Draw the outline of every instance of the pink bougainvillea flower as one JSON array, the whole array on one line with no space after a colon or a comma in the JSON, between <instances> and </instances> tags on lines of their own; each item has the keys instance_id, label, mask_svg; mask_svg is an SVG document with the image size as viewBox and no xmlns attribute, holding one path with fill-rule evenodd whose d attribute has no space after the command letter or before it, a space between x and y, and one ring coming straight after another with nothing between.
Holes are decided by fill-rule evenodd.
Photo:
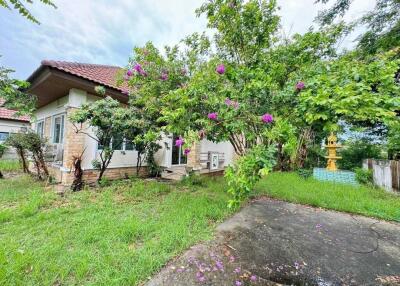
<instances>
[{"instance_id":1,"label":"pink bougainvillea flower","mask_svg":"<svg viewBox=\"0 0 400 286\"><path fill-rule=\"evenodd\" d=\"M229 106L232 104L232 101L228 98L225 99L225 103L228 107Z\"/></svg>"},{"instance_id":2,"label":"pink bougainvillea flower","mask_svg":"<svg viewBox=\"0 0 400 286\"><path fill-rule=\"evenodd\" d=\"M267 113L261 116L261 120L265 123L269 123L273 122L273 116L271 114Z\"/></svg>"},{"instance_id":3,"label":"pink bougainvillea flower","mask_svg":"<svg viewBox=\"0 0 400 286\"><path fill-rule=\"evenodd\" d=\"M161 80L164 81L168 80L168 74L166 73L162 73L160 77Z\"/></svg>"},{"instance_id":4,"label":"pink bougainvillea flower","mask_svg":"<svg viewBox=\"0 0 400 286\"><path fill-rule=\"evenodd\" d=\"M187 147L184 151L184 154L187 155L189 154L191 150L188 148Z\"/></svg>"},{"instance_id":5,"label":"pink bougainvillea flower","mask_svg":"<svg viewBox=\"0 0 400 286\"><path fill-rule=\"evenodd\" d=\"M305 88L305 83L301 81L299 81L298 83L297 81L296 88L297 90L301 90Z\"/></svg>"},{"instance_id":6,"label":"pink bougainvillea flower","mask_svg":"<svg viewBox=\"0 0 400 286\"><path fill-rule=\"evenodd\" d=\"M235 286L241 286L242 284L242 282L240 281L235 281Z\"/></svg>"},{"instance_id":7,"label":"pink bougainvillea flower","mask_svg":"<svg viewBox=\"0 0 400 286\"><path fill-rule=\"evenodd\" d=\"M205 278L204 273L199 271L199 272L196 273L196 277L199 282L204 282L205 280Z\"/></svg>"},{"instance_id":8,"label":"pink bougainvillea flower","mask_svg":"<svg viewBox=\"0 0 400 286\"><path fill-rule=\"evenodd\" d=\"M129 69L126 73L127 76L130 77L133 75L133 71Z\"/></svg>"},{"instance_id":9,"label":"pink bougainvillea flower","mask_svg":"<svg viewBox=\"0 0 400 286\"><path fill-rule=\"evenodd\" d=\"M147 75L148 75L146 71L142 70L140 71L140 75L141 75L145 77L147 77Z\"/></svg>"},{"instance_id":10,"label":"pink bougainvillea flower","mask_svg":"<svg viewBox=\"0 0 400 286\"><path fill-rule=\"evenodd\" d=\"M219 115L215 112L211 113L209 113L208 116L209 119L213 120L217 120L218 116Z\"/></svg>"},{"instance_id":11,"label":"pink bougainvillea flower","mask_svg":"<svg viewBox=\"0 0 400 286\"><path fill-rule=\"evenodd\" d=\"M223 271L224 269L223 263L221 261L217 261L215 265L217 269Z\"/></svg>"},{"instance_id":12,"label":"pink bougainvillea flower","mask_svg":"<svg viewBox=\"0 0 400 286\"><path fill-rule=\"evenodd\" d=\"M250 281L255 282L257 281L257 276L255 275L251 275L250 280Z\"/></svg>"},{"instance_id":13,"label":"pink bougainvillea flower","mask_svg":"<svg viewBox=\"0 0 400 286\"><path fill-rule=\"evenodd\" d=\"M175 142L175 146L177 146L178 147L183 145L184 143L184 139L182 138L178 138Z\"/></svg>"},{"instance_id":14,"label":"pink bougainvillea flower","mask_svg":"<svg viewBox=\"0 0 400 286\"><path fill-rule=\"evenodd\" d=\"M138 63L136 64L135 64L133 68L135 68L133 69L139 73L141 73L142 70L143 72L142 66Z\"/></svg>"},{"instance_id":15,"label":"pink bougainvillea flower","mask_svg":"<svg viewBox=\"0 0 400 286\"><path fill-rule=\"evenodd\" d=\"M234 269L234 273L239 274L241 272L241 268L239 267L238 267Z\"/></svg>"},{"instance_id":16,"label":"pink bougainvillea flower","mask_svg":"<svg viewBox=\"0 0 400 286\"><path fill-rule=\"evenodd\" d=\"M127 81L131 80L130 79L130 75L129 77L126 73L124 76L124 80Z\"/></svg>"},{"instance_id":17,"label":"pink bougainvillea flower","mask_svg":"<svg viewBox=\"0 0 400 286\"><path fill-rule=\"evenodd\" d=\"M230 262L234 262L235 261L235 257L234 256L230 256L229 259Z\"/></svg>"},{"instance_id":18,"label":"pink bougainvillea flower","mask_svg":"<svg viewBox=\"0 0 400 286\"><path fill-rule=\"evenodd\" d=\"M223 64L219 64L216 68L216 72L221 75L225 73L225 66Z\"/></svg>"}]
</instances>

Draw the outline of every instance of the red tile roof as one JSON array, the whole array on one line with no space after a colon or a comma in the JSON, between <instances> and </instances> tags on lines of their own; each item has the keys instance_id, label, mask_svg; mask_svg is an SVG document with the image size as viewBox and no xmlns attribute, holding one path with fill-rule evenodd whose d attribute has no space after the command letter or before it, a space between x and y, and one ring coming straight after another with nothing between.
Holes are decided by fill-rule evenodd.
<instances>
[{"instance_id":1,"label":"red tile roof","mask_svg":"<svg viewBox=\"0 0 400 286\"><path fill-rule=\"evenodd\" d=\"M5 101L4 99L0 99L0 119L14 120L19 121L29 122L30 121L30 117L28 116L14 116L16 112L16 111L8 109L4 107L2 107Z\"/></svg>"},{"instance_id":2,"label":"red tile roof","mask_svg":"<svg viewBox=\"0 0 400 286\"><path fill-rule=\"evenodd\" d=\"M122 69L121 67L105 65L92 64L60 61L44 60L41 62L42 66L46 66L57 69L76 76L95 82L102 85L106 87L110 87L125 93L130 90L125 82L119 86L117 84L117 75Z\"/></svg>"}]
</instances>

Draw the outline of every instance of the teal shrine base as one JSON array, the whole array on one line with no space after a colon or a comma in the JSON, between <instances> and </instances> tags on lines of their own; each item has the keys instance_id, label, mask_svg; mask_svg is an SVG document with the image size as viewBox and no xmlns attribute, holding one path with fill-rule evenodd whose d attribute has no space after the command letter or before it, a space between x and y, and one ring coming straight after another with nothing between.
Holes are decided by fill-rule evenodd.
<instances>
[{"instance_id":1,"label":"teal shrine base","mask_svg":"<svg viewBox=\"0 0 400 286\"><path fill-rule=\"evenodd\" d=\"M358 185L357 181L356 180L355 173L350 171L336 170L338 171L330 171L324 168L314 168L313 171L313 177L318 180L323 181L329 181L346 184L357 185Z\"/></svg>"}]
</instances>

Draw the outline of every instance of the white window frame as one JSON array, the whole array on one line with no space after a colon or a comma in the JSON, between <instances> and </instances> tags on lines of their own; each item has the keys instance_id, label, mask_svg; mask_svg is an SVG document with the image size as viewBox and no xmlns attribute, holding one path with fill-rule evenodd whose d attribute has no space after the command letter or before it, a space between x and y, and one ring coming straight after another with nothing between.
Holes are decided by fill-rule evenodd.
<instances>
[{"instance_id":1,"label":"white window frame","mask_svg":"<svg viewBox=\"0 0 400 286\"><path fill-rule=\"evenodd\" d=\"M54 115L52 118L52 123L51 134L52 140L50 141L54 144L62 144L64 143L65 133L66 117L66 113L62 113L60 114ZM56 137L55 134L55 126L56 126L55 122L57 118L63 118L62 121L63 125L62 128L62 132L60 135L60 142L55 142Z\"/></svg>"},{"instance_id":2,"label":"white window frame","mask_svg":"<svg viewBox=\"0 0 400 286\"><path fill-rule=\"evenodd\" d=\"M0 133L8 134L7 138L6 139L10 136L10 132L3 132L3 131ZM0 143L2 143L6 141L0 140Z\"/></svg>"},{"instance_id":3,"label":"white window frame","mask_svg":"<svg viewBox=\"0 0 400 286\"><path fill-rule=\"evenodd\" d=\"M40 137L41 138L45 137L44 136L44 120L38 120L36 123L36 132ZM42 124L41 133L39 133L39 124Z\"/></svg>"},{"instance_id":4,"label":"white window frame","mask_svg":"<svg viewBox=\"0 0 400 286\"><path fill-rule=\"evenodd\" d=\"M122 147L120 150L113 150L116 151L121 151L126 152L137 151L133 148L132 150L126 150L126 140L127 142L126 138L123 138ZM113 138L112 138L109 145L109 148L113 148ZM99 149L99 144L97 141L97 151L101 151L103 149Z\"/></svg>"}]
</instances>

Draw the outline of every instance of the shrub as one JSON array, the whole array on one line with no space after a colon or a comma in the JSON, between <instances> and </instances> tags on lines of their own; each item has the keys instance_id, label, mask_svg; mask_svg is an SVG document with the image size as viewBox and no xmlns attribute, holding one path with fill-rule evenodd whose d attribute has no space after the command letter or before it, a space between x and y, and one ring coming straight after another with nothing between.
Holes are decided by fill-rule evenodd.
<instances>
[{"instance_id":1,"label":"shrub","mask_svg":"<svg viewBox=\"0 0 400 286\"><path fill-rule=\"evenodd\" d=\"M5 145L0 143L0 158L3 156L6 149L6 146Z\"/></svg>"},{"instance_id":2,"label":"shrub","mask_svg":"<svg viewBox=\"0 0 400 286\"><path fill-rule=\"evenodd\" d=\"M305 169L301 168L297 170L298 175L303 178L306 179L310 178L313 174L313 170L309 169Z\"/></svg>"},{"instance_id":3,"label":"shrub","mask_svg":"<svg viewBox=\"0 0 400 286\"><path fill-rule=\"evenodd\" d=\"M342 159L338 161L339 167L341 169L348 170L352 170L362 167L362 162L364 159L371 158L378 159L382 158L381 149L379 145L368 142L367 139L360 139L362 140L349 141L346 144L346 148L340 152Z\"/></svg>"},{"instance_id":4,"label":"shrub","mask_svg":"<svg viewBox=\"0 0 400 286\"><path fill-rule=\"evenodd\" d=\"M372 186L373 184L373 174L372 170L360 168L355 168L356 178L356 179L359 183L364 185L368 185Z\"/></svg>"},{"instance_id":5,"label":"shrub","mask_svg":"<svg viewBox=\"0 0 400 286\"><path fill-rule=\"evenodd\" d=\"M267 147L262 145L259 145L249 150L247 154L237 159L233 166L229 166L225 172L225 176L228 182L229 187L228 191L233 197L229 202L229 207L234 207L238 206L240 202L246 198L252 190L259 179L270 172L276 163L275 158L275 154L276 150L274 146Z\"/></svg>"}]
</instances>

